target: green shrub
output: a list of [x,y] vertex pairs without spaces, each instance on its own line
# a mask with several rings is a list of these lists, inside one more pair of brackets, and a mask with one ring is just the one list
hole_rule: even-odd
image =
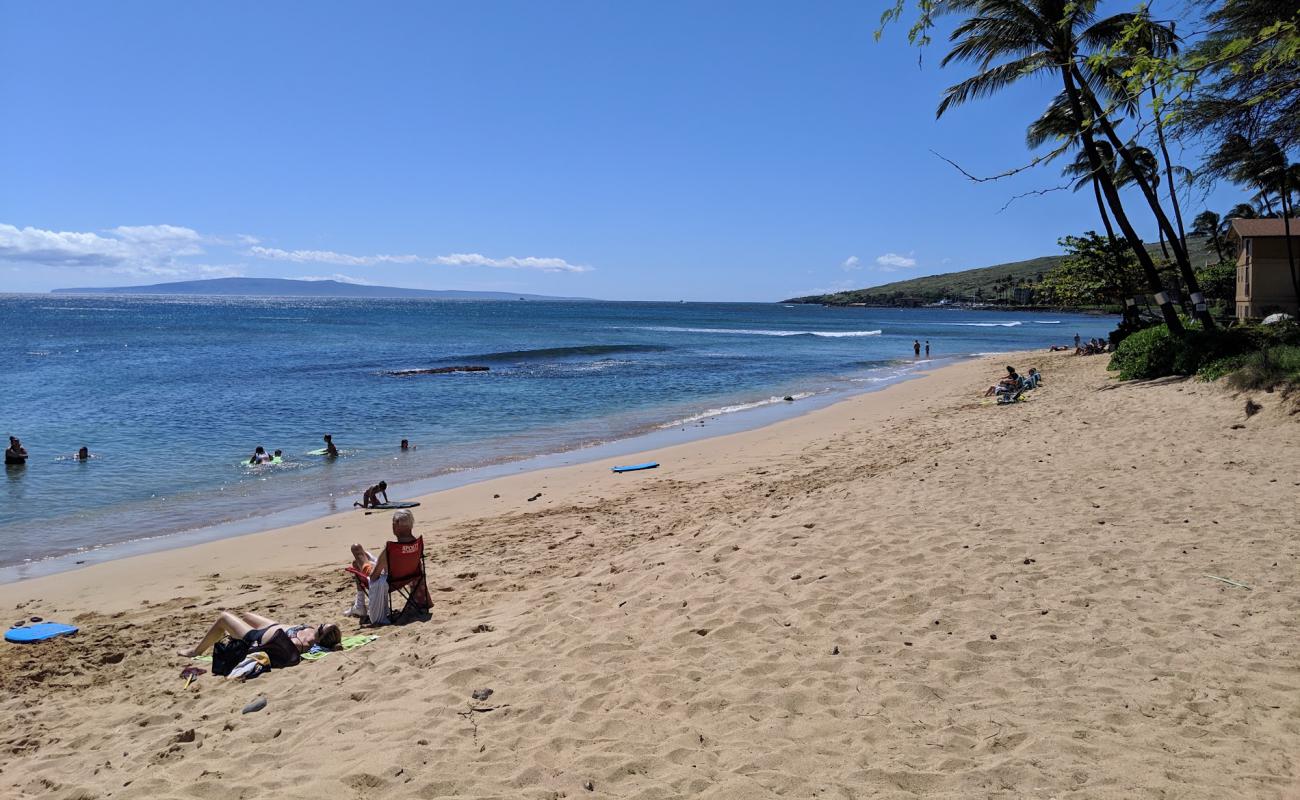
[[1149,379],[1174,375],[1193,375],[1209,365],[1220,364],[1216,369],[1220,375],[1237,368],[1230,360],[1268,345],[1275,333],[1246,326],[1205,330],[1198,325],[1186,323],[1185,336],[1178,337],[1171,334],[1166,325],[1161,324],[1133,333],[1120,342],[1109,364],[1110,369],[1119,371],[1121,380]]
[[1118,371],[1121,380],[1147,379],[1172,375],[1179,345],[1178,341],[1164,324],[1137,331],[1124,338],[1111,357],[1108,368]]
[[1238,390],[1270,390],[1281,385],[1289,389],[1300,388],[1300,345],[1282,345],[1255,352],[1238,358],[1236,368],[1228,374],[1228,384]]

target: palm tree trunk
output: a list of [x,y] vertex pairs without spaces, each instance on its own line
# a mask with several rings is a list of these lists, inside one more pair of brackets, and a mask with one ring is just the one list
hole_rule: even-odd
[[[1152,294],[1163,295],[1163,286],[1153,260],[1127,217],[1117,190],[1109,173],[1105,171],[1094,140],[1091,127],[1083,126],[1081,130],[1082,143],[1090,165],[1117,223],[1134,251]],[[1086,119],[1079,87],[1076,83],[1072,64],[1067,63],[1060,68],[1064,86],[1075,119],[1081,123]],[[1184,335],[1184,329],[1176,311],[1166,297],[1163,303],[1159,304],[1162,315],[1171,333],[1180,336]]]
[[1300,309],[1300,276],[1297,272],[1297,266],[1291,234],[1290,220],[1292,209],[1288,199],[1290,194],[1286,181],[1286,172],[1283,170],[1281,201],[1283,217],[1283,223],[1290,276],[1297,299],[1298,309]]
[[1118,300],[1123,308],[1124,318],[1128,320],[1130,307],[1125,301],[1132,293],[1120,264],[1121,248],[1117,239],[1107,210],[1098,179],[1094,177],[1092,181],[1096,203],[1107,237],[1108,245],[1114,261],[1113,269],[1109,270],[1111,283],[1118,291],[1119,295]]
[[[1165,167],[1167,184],[1181,245],[1184,251],[1187,251],[1185,228],[1178,198],[1171,158],[1168,149],[1162,121],[1158,112],[1154,112],[1155,124],[1158,141]],[[1157,99],[1156,89],[1152,85],[1151,90],[1153,100]]]
[[[1135,180],[1156,217],[1159,228],[1170,241],[1181,277],[1189,293],[1200,294],[1199,286],[1185,249],[1179,246],[1177,235],[1152,188],[1140,168],[1116,133],[1100,104],[1076,68],[1070,66],[1072,82],[1076,77],[1080,82],[1077,91],[1087,100],[1094,115],[1094,123],[1103,133],[1132,172]],[[1216,327],[1208,308],[1204,311],[1199,311],[1195,314],[1207,330]]]

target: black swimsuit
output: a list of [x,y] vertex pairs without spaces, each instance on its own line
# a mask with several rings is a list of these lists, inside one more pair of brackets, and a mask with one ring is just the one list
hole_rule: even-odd
[[243,636],[243,640],[251,646],[255,647],[260,645],[262,637],[270,627],[270,626],[259,629],[252,629]]

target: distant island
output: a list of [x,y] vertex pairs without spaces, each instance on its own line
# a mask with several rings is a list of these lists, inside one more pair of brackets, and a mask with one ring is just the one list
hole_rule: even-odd
[[51,293],[60,294],[169,295],[306,297],[369,298],[413,298],[463,300],[534,300],[590,302],[590,298],[565,297],[486,291],[429,290],[344,283],[332,280],[303,280],[268,278],[219,278],[214,279],[174,282],[140,286],[53,289]]
[[[1026,260],[935,275],[917,277],[866,288],[786,299],[784,303],[829,305],[896,306],[942,305],[987,307],[1008,306],[1027,308],[1039,306],[1046,310],[1051,307],[1041,305],[1037,290],[1045,275],[1062,264],[1066,255],[1051,255]],[[1190,255],[1198,266],[1212,259],[1212,248],[1206,238],[1194,237],[1188,240]],[[1160,245],[1152,242],[1147,248],[1158,255]]]

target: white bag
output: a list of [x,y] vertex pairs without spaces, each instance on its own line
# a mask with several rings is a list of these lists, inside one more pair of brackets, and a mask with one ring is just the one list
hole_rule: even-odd
[[389,618],[391,611],[389,600],[389,588],[387,574],[372,576],[369,583],[367,610],[367,615],[372,625],[384,625],[389,624]]

